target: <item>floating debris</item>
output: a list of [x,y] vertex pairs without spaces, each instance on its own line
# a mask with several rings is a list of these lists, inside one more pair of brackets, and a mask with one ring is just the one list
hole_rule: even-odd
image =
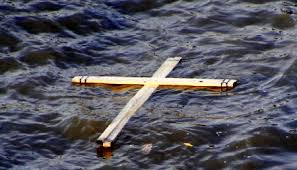
[[186,146],[188,147],[192,147],[194,146],[190,143],[182,143]]
[[149,154],[151,152],[152,148],[152,144],[145,144],[141,147],[143,148],[141,149],[144,154]]

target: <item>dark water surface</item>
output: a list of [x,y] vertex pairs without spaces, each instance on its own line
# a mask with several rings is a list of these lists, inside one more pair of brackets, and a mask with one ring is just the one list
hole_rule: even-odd
[[[0,0],[0,165],[0,169],[139,169],[143,168],[162,169],[296,169],[297,165],[297,33],[296,27],[297,9],[297,1],[263,0],[85,0],[62,0],[54,1],[32,0]],[[189,89],[159,89],[145,104],[129,122],[119,137],[111,159],[97,157],[95,140],[135,93],[137,89],[123,89],[100,87],[88,87],[74,86],[70,84],[71,76],[80,75],[151,76],[166,58],[179,55],[184,59],[169,76],[172,77],[201,78],[227,78],[238,79],[241,85],[227,94]],[[143,149],[152,143],[152,149]],[[191,143],[193,147],[186,146],[182,143]]]

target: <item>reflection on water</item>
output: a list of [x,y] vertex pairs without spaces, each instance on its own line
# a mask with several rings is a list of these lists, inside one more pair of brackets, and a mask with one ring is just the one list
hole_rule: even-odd
[[96,149],[97,155],[99,158],[110,159],[112,158],[112,148],[108,148],[104,147],[100,144]]
[[[166,169],[170,168],[189,169],[296,169],[296,131],[297,127],[296,104],[296,25],[297,3],[292,0],[233,0],[227,1],[211,0],[144,0],[62,1],[47,1],[35,0],[17,1],[1,0],[0,5],[0,142],[0,169],[101,169],[105,168],[134,169]],[[71,86],[71,77],[78,75],[119,76],[145,76],[150,77],[167,57],[182,56],[183,60],[168,77],[201,78],[226,78],[239,80],[240,85],[226,94],[215,91],[207,91],[188,88],[179,89],[175,88],[160,87],[129,122],[117,140],[111,156],[98,157],[96,139],[123,107],[137,91],[139,87],[123,86],[114,87],[82,86]],[[142,150],[148,143],[152,146],[149,152]],[[183,143],[190,143],[194,147],[187,147]]]

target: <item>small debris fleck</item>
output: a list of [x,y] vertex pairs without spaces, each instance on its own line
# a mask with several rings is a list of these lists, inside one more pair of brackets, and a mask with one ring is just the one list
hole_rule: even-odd
[[141,147],[143,148],[141,149],[144,154],[149,154],[152,148],[152,144],[145,144]]
[[190,143],[182,143],[186,146],[188,147],[192,147],[194,146]]

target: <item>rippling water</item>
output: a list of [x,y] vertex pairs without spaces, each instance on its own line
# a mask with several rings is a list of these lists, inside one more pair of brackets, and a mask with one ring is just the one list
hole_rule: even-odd
[[[161,169],[173,168],[182,169],[296,169],[297,151],[297,66],[296,35],[297,3],[293,0],[282,1],[278,0],[103,0],[69,0],[48,1],[38,0],[0,0],[0,169],[78,169],[82,168],[91,169],[138,169],[142,168]],[[145,104],[129,122],[118,139],[111,158],[105,159],[97,155],[95,140],[138,89],[122,87],[88,87],[74,86],[70,84],[71,76],[83,75],[151,76],[167,57],[182,56],[183,60],[169,76],[174,77],[201,78],[229,78],[238,79],[242,84],[227,94],[189,89],[159,89]],[[182,143],[191,143],[192,147],[187,146]]]

